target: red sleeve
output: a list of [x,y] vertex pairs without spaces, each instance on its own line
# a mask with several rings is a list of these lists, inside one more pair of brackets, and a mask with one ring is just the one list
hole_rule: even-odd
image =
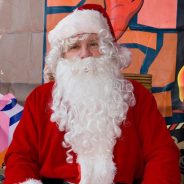
[[26,101],[24,110],[23,115],[15,131],[14,135],[13,140],[9,148],[5,157],[5,163],[6,167],[5,172],[5,180],[4,184],[10,184],[22,182],[30,178],[38,179],[40,178],[39,173],[39,157],[38,153],[39,145],[39,140],[37,126],[38,120],[36,110],[36,103],[35,105],[36,97],[36,93],[37,92],[33,91]]
[[179,158],[179,151],[173,140],[170,135],[169,131],[167,129],[165,121],[158,110],[156,102],[152,94],[148,91],[142,86],[136,83],[135,84],[135,93],[137,101],[135,109],[137,114],[138,113],[136,122],[138,122],[137,126],[139,131],[141,141],[145,160],[144,161],[145,163],[144,178],[141,184],[180,184]]

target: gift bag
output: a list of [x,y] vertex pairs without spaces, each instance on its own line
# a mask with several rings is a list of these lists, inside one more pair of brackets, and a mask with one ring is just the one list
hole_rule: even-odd
[[17,126],[22,114],[23,108],[22,106],[18,104],[16,99],[15,96],[9,93],[9,94],[4,95],[0,94],[0,166],[2,165],[4,158],[5,152],[6,154],[7,149],[10,144],[12,140],[13,134],[16,127]]

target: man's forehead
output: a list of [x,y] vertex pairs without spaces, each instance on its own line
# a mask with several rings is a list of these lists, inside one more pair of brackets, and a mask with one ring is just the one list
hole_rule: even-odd
[[71,37],[68,39],[80,39],[78,40],[83,39],[81,40],[85,39],[94,40],[98,40],[98,34],[94,33],[81,33],[83,34],[78,34]]

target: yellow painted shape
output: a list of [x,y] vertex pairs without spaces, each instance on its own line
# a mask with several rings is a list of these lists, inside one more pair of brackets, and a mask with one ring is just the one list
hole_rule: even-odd
[[180,98],[181,102],[184,102],[184,65],[179,72],[178,75],[177,80],[178,80],[179,94],[179,100]]

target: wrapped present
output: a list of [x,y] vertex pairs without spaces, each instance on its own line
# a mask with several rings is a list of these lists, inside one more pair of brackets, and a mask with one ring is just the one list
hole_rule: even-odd
[[22,106],[18,104],[16,99],[15,96],[9,93],[9,94],[4,95],[0,94],[0,166],[3,162],[4,156],[8,147],[10,144],[12,140],[13,134],[16,127],[17,126],[22,114],[23,108]]

